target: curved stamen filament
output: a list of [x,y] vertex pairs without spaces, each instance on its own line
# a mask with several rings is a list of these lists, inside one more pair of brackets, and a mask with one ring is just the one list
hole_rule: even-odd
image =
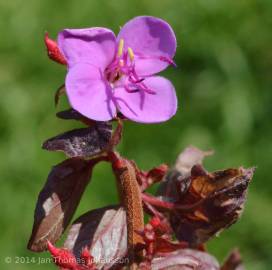
[[140,55],[136,55],[141,59],[156,59],[160,61],[165,62],[169,64],[174,66],[175,67],[177,66],[173,59],[170,58],[166,56],[152,56]]
[[141,90],[142,90],[148,93],[153,95],[157,93],[156,92],[147,87],[144,83],[140,83],[140,86]]
[[130,93],[134,93],[139,92],[139,89],[130,89],[128,85],[126,84],[124,87],[127,92]]
[[[128,84],[130,83],[126,83],[125,85],[125,89],[127,92],[132,93],[139,92],[140,90],[150,94],[156,94],[156,92],[147,87],[144,83],[143,84],[144,79],[142,79],[138,82],[135,82],[137,83],[130,81],[130,78],[132,77],[129,77],[129,81],[131,82],[131,85]],[[130,88],[132,85],[133,89]]]
[[177,67],[177,66],[173,59],[163,56],[161,56],[160,55],[159,60],[169,63],[168,64],[175,66],[173,67]]

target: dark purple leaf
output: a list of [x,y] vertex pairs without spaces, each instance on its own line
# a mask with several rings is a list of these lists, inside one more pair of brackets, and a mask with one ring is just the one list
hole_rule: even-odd
[[164,256],[153,259],[152,264],[152,270],[220,270],[219,265],[216,259],[212,256],[207,253],[195,250],[187,249],[184,249],[177,251],[166,254]]
[[112,206],[107,207],[90,211],[83,215],[75,221],[69,231],[67,239],[65,242],[64,247],[72,251],[78,258],[83,248],[88,247],[92,256],[93,256],[98,269],[108,269],[113,265],[121,260],[127,254],[127,233],[126,214],[123,208],[118,206],[112,207]]
[[90,127],[91,126],[97,125],[98,123],[82,115],[74,109],[70,108],[70,109],[63,111],[58,112],[56,115],[59,118],[65,120],[75,120],[80,121],[84,124]]
[[56,116],[61,119],[68,120],[79,120],[83,118],[84,116],[80,114],[80,113],[75,110],[71,108],[72,109],[70,109],[63,111],[57,113]]
[[238,249],[234,249],[229,255],[225,261],[220,269],[223,270],[243,270],[245,269],[243,265],[242,259],[240,253]]
[[44,186],[39,195],[35,211],[34,223],[31,237],[28,244],[28,248],[33,251],[39,252],[46,250],[46,241],[48,240],[53,243],[57,241],[69,223],[78,205],[82,195],[89,181],[94,163],[78,159],[69,159],[53,167]]
[[69,157],[74,157],[89,158],[97,155],[104,151],[109,145],[111,137],[112,129],[112,124],[105,122],[97,122],[92,126],[88,128],[74,129],[76,130],[69,131],[57,136],[50,139],[45,142],[42,147],[47,150],[52,151],[61,151],[65,153]]
[[205,242],[209,239],[237,221],[241,215],[246,198],[246,193],[248,185],[253,176],[254,170],[253,168],[247,169],[242,168],[236,169],[230,169],[222,171],[218,171],[210,174],[205,172],[200,165],[196,165],[192,168],[191,175],[191,183],[187,192],[182,196],[178,202],[181,205],[198,205],[190,210],[192,211],[175,211],[171,212],[170,219],[171,224],[177,238],[181,241],[186,241],[192,246],[196,246]]

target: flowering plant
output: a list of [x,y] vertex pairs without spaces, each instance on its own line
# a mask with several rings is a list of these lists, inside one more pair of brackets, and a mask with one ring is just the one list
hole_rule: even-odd
[[[233,251],[221,268],[216,259],[206,252],[205,243],[210,239],[237,221],[241,214],[245,201],[247,188],[254,172],[253,168],[230,169],[208,173],[201,164],[205,157],[213,153],[189,146],[178,157],[175,165],[170,169],[165,163],[146,171],[141,170],[134,161],[122,157],[115,149],[122,137],[123,121],[128,120],[144,123],[153,123],[166,121],[175,114],[177,107],[175,90],[171,82],[164,78],[155,74],[163,70],[169,65],[175,65],[173,59],[176,48],[176,40],[172,28],[163,20],[148,16],[141,16],[133,19],[124,25],[117,37],[111,30],[99,27],[84,29],[66,29],[59,33],[57,42],[49,38],[47,33],[45,39],[49,57],[56,62],[67,66],[67,73],[64,85],[57,90],[55,100],[57,104],[60,95],[66,93],[72,108],[56,114],[60,118],[81,121],[86,127],[66,132],[48,140],[43,144],[43,148],[50,151],[63,151],[68,159],[53,167],[44,186],[39,195],[36,207],[32,232],[28,245],[29,249],[35,252],[48,250],[54,259],[55,264],[62,270],[129,269],[221,269],[225,270],[238,269],[241,265],[241,260],[238,250]],[[69,225],[86,187],[90,181],[93,168],[100,162],[109,162],[115,176],[120,198],[120,204],[92,210],[77,218],[69,228],[68,235],[63,248],[58,248],[54,246]],[[155,183],[160,183],[156,195],[149,194],[147,189]],[[148,222],[144,224],[144,213],[150,217]]]

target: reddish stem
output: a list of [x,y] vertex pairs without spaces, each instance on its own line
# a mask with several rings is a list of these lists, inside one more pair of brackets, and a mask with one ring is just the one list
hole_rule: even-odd
[[113,151],[114,147],[119,144],[120,140],[121,141],[123,129],[123,123],[122,119],[118,118],[116,118],[117,124],[117,126],[112,135],[110,143],[108,149],[108,151]]
[[160,213],[156,208],[146,201],[143,200],[144,206],[144,210],[147,214],[152,216],[156,216],[160,218],[163,218],[164,217],[163,214]]
[[164,201],[156,197],[146,193],[142,193],[142,199],[144,203],[147,203],[155,207],[158,207],[163,209],[172,211],[177,210],[185,212],[194,210],[197,207],[204,201],[202,200],[198,201],[197,203],[186,205],[182,205],[175,203]]

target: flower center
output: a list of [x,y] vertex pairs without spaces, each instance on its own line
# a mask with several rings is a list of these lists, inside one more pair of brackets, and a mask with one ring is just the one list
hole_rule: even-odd
[[[147,87],[144,83],[144,78],[140,78],[137,74],[135,70],[135,55],[132,48],[128,47],[125,51],[124,46],[125,42],[123,38],[119,41],[117,53],[114,61],[106,68],[105,73],[106,78],[112,86],[120,83],[124,87],[127,92],[134,93],[142,90],[146,92],[151,94],[155,94],[155,92]],[[121,81],[122,78],[125,81]]]

